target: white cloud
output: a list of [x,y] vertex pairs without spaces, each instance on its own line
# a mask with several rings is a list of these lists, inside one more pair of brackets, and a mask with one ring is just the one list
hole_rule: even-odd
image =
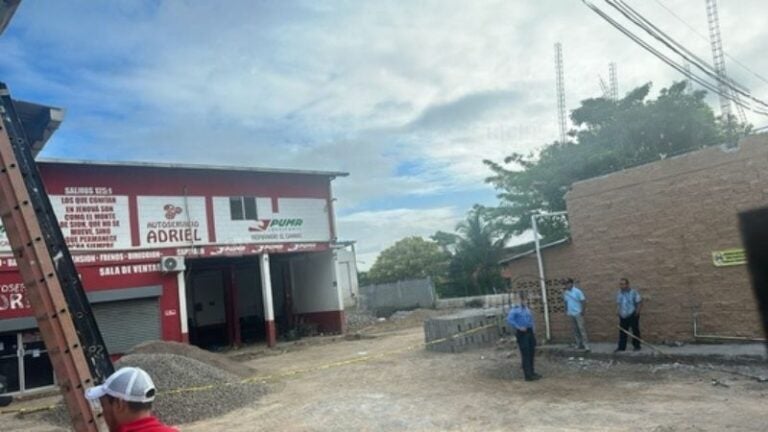
[[338,219],[339,225],[344,227],[344,238],[354,239],[358,241],[357,249],[358,263],[361,270],[367,270],[372,266],[379,252],[395,243],[399,239],[409,236],[420,236],[427,238],[438,230],[452,231],[457,223],[464,217],[463,210],[452,207],[440,207],[424,210],[405,208],[377,211],[366,211],[349,214]]
[[[134,0],[107,2],[41,0],[23,3],[11,25],[0,40],[0,69],[16,96],[67,107],[67,119],[46,150],[46,156],[105,159],[148,160],[350,171],[351,177],[334,182],[341,214],[367,215],[367,221],[340,222],[341,236],[381,246],[372,226],[389,223],[386,211],[359,213],[366,209],[411,208],[408,199],[482,190],[487,171],[481,159],[499,160],[511,152],[530,152],[557,137],[553,59],[553,43],[564,43],[566,100],[569,109],[577,106],[579,100],[599,95],[598,75],[607,75],[608,62],[617,62],[621,93],[652,80],[658,89],[681,77],[626,38],[577,1],[488,0],[468,3],[458,0],[371,2],[262,2],[231,0],[226,3]],[[767,76],[768,60],[765,52],[763,0],[720,1],[722,32],[726,51]],[[653,2],[634,0],[629,2],[703,58],[710,59],[709,44]],[[435,215],[434,225],[448,230],[472,203],[467,198],[450,208],[438,203],[434,209],[412,209],[402,216]],[[704,4],[680,0],[664,0],[664,4],[705,35],[708,31]],[[729,71],[758,95],[768,99],[768,84],[730,62]],[[422,226],[425,235],[435,231]]]

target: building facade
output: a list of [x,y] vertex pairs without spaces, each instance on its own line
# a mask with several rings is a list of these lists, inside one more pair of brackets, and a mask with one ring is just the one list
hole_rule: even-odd
[[[48,161],[38,164],[51,200],[110,354],[119,355],[138,343],[157,339],[184,342],[210,348],[262,341],[272,346],[281,335],[344,332],[344,298],[356,295],[356,280],[351,280],[349,251],[337,248],[331,180],[346,173],[243,169],[224,167]],[[0,229],[0,374],[6,378],[10,391],[22,391],[53,384],[53,374],[24,287],[13,258],[4,229]],[[337,249],[343,253],[342,266],[337,263]]]
[[[618,337],[615,298],[619,279],[625,277],[642,293],[644,304],[640,325],[643,336],[651,341],[732,340],[762,338],[759,316],[743,254],[738,218],[741,211],[768,206],[768,136],[758,135],[742,140],[738,148],[713,147],[596,178],[575,183],[566,197],[571,236],[569,241],[542,250],[547,286],[553,339],[562,341],[570,339],[570,324],[564,317],[562,294],[565,278],[574,277],[588,298],[586,321],[591,337],[597,340],[612,341]],[[503,272],[512,289],[529,289],[534,296],[537,308],[542,312],[536,255],[528,252],[505,260]]]

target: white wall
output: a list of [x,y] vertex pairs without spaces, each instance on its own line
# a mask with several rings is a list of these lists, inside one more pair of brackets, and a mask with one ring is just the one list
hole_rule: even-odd
[[[278,212],[273,212],[272,198],[256,197],[256,203],[258,220],[231,220],[229,197],[214,197],[213,202],[216,237],[218,243],[272,243],[295,242],[326,242],[330,240],[330,231],[327,201],[323,199],[297,198],[278,198]],[[281,220],[299,220],[300,224],[296,225],[282,226],[276,223]]]
[[359,294],[359,286],[357,276],[356,257],[354,251],[345,248],[336,250],[336,261],[338,286],[343,298],[345,309],[356,306]]
[[325,251],[304,254],[291,259],[291,274],[293,285],[293,300],[295,313],[301,313],[343,310],[342,294],[336,286],[336,266],[333,251]]

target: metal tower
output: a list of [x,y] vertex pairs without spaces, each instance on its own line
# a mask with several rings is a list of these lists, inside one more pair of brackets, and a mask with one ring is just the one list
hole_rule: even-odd
[[560,138],[560,142],[566,142],[566,131],[565,96],[564,79],[562,50],[562,46],[559,42],[555,44],[555,59],[556,79],[557,97],[558,119]]
[[613,101],[617,101],[619,97],[618,85],[617,70],[616,63],[612,62],[609,65],[609,72],[610,92],[610,96]]
[[711,46],[713,58],[713,62],[718,78],[718,88],[720,92],[719,101],[720,101],[721,115],[727,118],[732,114],[730,101],[726,95],[732,94],[727,83],[727,77],[721,36],[719,22],[716,0],[706,0],[706,8],[708,20]]
[[731,98],[735,103],[739,120],[743,123],[746,122],[746,117],[737,92],[733,91],[729,84],[731,82],[727,76],[718,13],[716,0],[706,0],[706,6],[709,28],[711,46],[713,58],[713,62],[718,78],[718,87],[720,94],[719,98],[721,110],[721,115],[725,117],[726,119],[732,115],[731,104]]

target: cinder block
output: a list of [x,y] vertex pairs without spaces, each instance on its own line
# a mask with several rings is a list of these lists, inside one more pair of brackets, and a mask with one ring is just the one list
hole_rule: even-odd
[[500,336],[500,325],[503,321],[504,315],[502,308],[479,310],[467,310],[454,314],[430,319],[424,322],[425,340],[427,350],[441,352],[461,352],[482,347],[493,346]]

